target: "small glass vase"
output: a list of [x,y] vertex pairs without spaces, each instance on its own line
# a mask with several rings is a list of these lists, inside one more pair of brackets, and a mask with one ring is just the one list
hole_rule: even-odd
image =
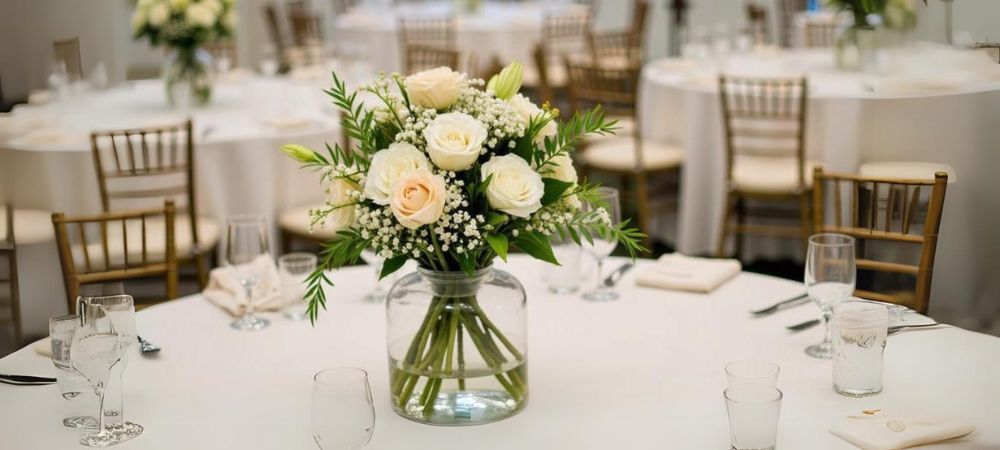
[[209,103],[211,99],[214,78],[213,61],[212,55],[204,49],[179,47],[172,50],[164,65],[163,76],[168,101],[171,106],[183,108],[190,106],[203,106]]
[[526,295],[521,283],[507,272],[488,267],[469,275],[463,272],[443,272],[421,269],[398,280],[390,291],[387,302],[387,340],[393,408],[400,416],[418,422],[437,425],[473,425],[494,422],[515,415],[525,406],[528,396],[526,330]]

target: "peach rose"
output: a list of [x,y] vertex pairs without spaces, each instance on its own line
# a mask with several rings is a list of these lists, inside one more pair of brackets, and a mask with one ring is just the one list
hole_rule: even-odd
[[394,215],[401,225],[410,229],[415,229],[421,226],[435,222],[442,214],[447,195],[447,191],[444,179],[425,170],[406,173],[394,183],[390,200],[390,206]]

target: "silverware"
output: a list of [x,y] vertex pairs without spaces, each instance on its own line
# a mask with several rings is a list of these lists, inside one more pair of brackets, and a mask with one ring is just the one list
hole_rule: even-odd
[[933,327],[943,325],[935,322],[935,323],[924,324],[904,325],[892,326],[888,327],[887,334],[890,335],[912,328],[918,328]]
[[141,336],[137,336],[140,346],[140,352],[144,354],[157,353],[162,349],[149,341],[143,339]]
[[613,271],[605,279],[603,284],[607,287],[614,287],[624,274],[635,266],[635,264],[631,262],[627,262]]
[[211,125],[209,125],[202,129],[200,138],[202,139],[200,140],[205,140],[209,135],[215,131],[215,127]]
[[755,310],[751,310],[750,313],[755,316],[763,316],[771,314],[780,310],[787,305],[794,304],[796,305],[806,303],[806,302],[802,300],[808,299],[808,295],[805,292],[796,296],[776,303],[767,307]]
[[818,319],[814,319],[785,327],[791,332],[799,332],[813,327],[820,324],[822,322]]
[[25,375],[20,375],[0,374],[0,383],[15,385],[23,385],[27,386],[32,385],[45,385],[54,384],[58,381],[54,378]]

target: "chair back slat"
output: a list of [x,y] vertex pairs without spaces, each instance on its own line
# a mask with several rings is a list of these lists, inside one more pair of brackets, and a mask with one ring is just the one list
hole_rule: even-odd
[[455,49],[456,19],[452,16],[444,16],[442,17],[408,17],[400,18],[398,22],[398,29],[401,48],[406,48],[410,45],[420,45],[448,49]]
[[572,114],[594,106],[601,105],[609,115],[636,118],[636,113],[638,79],[640,70],[638,65],[627,66],[622,68],[611,68],[596,64],[587,58],[566,56],[564,60],[567,74],[567,88]]
[[815,22],[807,21],[805,25],[805,46],[810,48],[817,47],[829,47],[833,46],[837,29],[838,29],[838,23],[834,21],[828,22]]
[[791,38],[795,25],[795,19],[796,15],[807,10],[807,4],[808,0],[779,0],[779,12],[781,45],[787,47],[792,46]]
[[459,55],[458,51],[447,48],[416,44],[411,44],[405,48],[406,53],[405,64],[407,74],[410,74],[443,66],[457,70],[459,63]]

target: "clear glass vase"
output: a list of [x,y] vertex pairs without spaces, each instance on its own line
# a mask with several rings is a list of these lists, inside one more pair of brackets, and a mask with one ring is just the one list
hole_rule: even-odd
[[521,283],[509,273],[488,267],[469,276],[463,272],[440,272],[421,269],[398,280],[389,293],[387,304],[387,340],[393,408],[399,415],[418,422],[439,425],[470,425],[494,422],[514,415],[524,407],[528,398],[526,330],[526,295]]
[[163,76],[167,96],[169,104],[183,109],[189,106],[202,106],[208,104],[211,100],[214,77],[213,63],[211,54],[202,48],[193,48],[177,47],[168,56],[164,65]]

